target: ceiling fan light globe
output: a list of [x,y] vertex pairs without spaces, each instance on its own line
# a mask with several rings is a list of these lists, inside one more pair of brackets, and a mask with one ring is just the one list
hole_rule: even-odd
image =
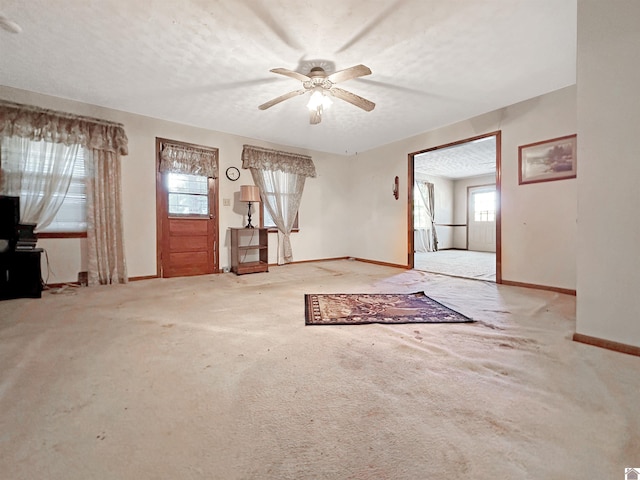
[[306,106],[311,110],[317,110],[321,106],[324,110],[330,107],[332,103],[330,98],[323,94],[322,90],[315,90],[312,94]]

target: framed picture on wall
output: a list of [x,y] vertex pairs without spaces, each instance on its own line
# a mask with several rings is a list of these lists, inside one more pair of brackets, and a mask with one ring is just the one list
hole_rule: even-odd
[[576,166],[577,138],[575,134],[520,146],[518,148],[519,172],[519,184],[524,184],[575,178],[577,173]]

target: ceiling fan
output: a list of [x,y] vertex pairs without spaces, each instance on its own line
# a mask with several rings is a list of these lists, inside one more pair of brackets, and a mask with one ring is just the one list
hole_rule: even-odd
[[316,124],[320,123],[323,110],[331,104],[330,96],[338,98],[354,105],[366,111],[374,110],[375,104],[368,100],[355,94],[334,86],[337,83],[371,74],[371,69],[361,64],[329,74],[320,66],[312,67],[308,75],[283,68],[276,68],[269,71],[293,78],[302,82],[302,89],[289,92],[259,106],[259,110],[265,110],[283,101],[308,92],[312,93],[308,105],[310,112],[310,124]]

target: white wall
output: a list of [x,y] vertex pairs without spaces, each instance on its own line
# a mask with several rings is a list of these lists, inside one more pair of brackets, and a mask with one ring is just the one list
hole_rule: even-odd
[[[468,200],[467,191],[468,187],[483,185],[495,185],[496,176],[494,175],[486,175],[457,179],[454,183],[454,208],[453,223],[458,224],[463,224],[467,225],[468,206],[467,204]],[[467,227],[457,227],[455,233],[453,241],[453,248],[463,249],[467,248]]]
[[[300,231],[292,234],[291,238],[294,261],[311,260],[352,256],[353,252],[348,249],[348,237],[352,234],[353,226],[357,222],[358,212],[353,212],[346,201],[347,193],[350,189],[351,181],[344,173],[344,164],[347,157],[317,152],[309,152],[316,166],[317,178],[306,178],[304,193],[299,211]],[[277,250],[276,246],[277,234],[270,234],[270,248],[269,253],[270,263],[276,263]],[[288,147],[278,147],[288,151],[293,151]]]
[[570,134],[576,133],[576,87],[572,86],[512,106],[378,148],[352,157],[351,170],[355,178],[358,174],[367,178],[353,185],[350,201],[355,209],[370,212],[362,221],[357,243],[352,237],[351,249],[358,252],[358,256],[394,264],[407,264],[407,201],[395,201],[390,195],[390,184],[397,174],[401,179],[401,198],[406,198],[408,171],[407,154],[499,130],[502,132],[502,276],[504,280],[568,289],[576,289],[576,237],[577,195],[575,179],[518,186],[518,146]]
[[578,0],[578,51],[577,76],[579,222],[578,263],[577,332],[583,334],[640,347],[640,222],[637,215],[640,202],[640,156],[637,144],[640,121],[640,66],[637,61],[640,50],[640,2],[617,0],[608,2]]
[[[232,135],[192,127],[16,89],[0,86],[0,98],[11,101],[106,119],[124,124],[129,141],[129,154],[122,159],[122,185],[124,209],[125,248],[129,277],[151,276],[156,274],[156,172],[155,141],[159,137],[219,148],[220,248],[220,267],[229,266],[228,227],[242,226],[246,206],[234,204],[240,184],[253,184],[249,171],[241,169],[240,181],[231,182],[223,175],[226,168],[232,165],[241,168],[241,154],[244,143],[312,155],[318,176],[306,179],[305,190],[300,209],[300,232],[292,234],[293,255],[296,261],[349,256],[351,252],[347,240],[354,218],[345,207],[349,181],[345,175],[344,163],[345,157],[290,148]],[[47,277],[50,284],[76,281],[78,272],[86,269],[85,241],[78,239],[39,239],[38,246],[47,250],[49,267],[43,258],[43,276]],[[275,263],[278,236],[270,233],[270,261]],[[232,205],[227,207],[221,205],[224,197],[232,200]]]
[[[307,180],[300,211],[301,231],[293,236],[294,261],[350,256],[397,265],[408,265],[408,153],[414,152],[498,130],[502,131],[502,176],[503,279],[569,289],[575,288],[576,189],[575,179],[520,186],[517,182],[517,146],[576,132],[576,88],[570,87],[462,122],[366,152],[347,157],[301,150],[192,127],[0,86],[0,98],[80,114],[93,116],[123,123],[128,136],[130,153],[122,162],[125,242],[129,274],[133,277],[156,275],[155,137],[161,137],[219,148],[221,173],[230,165],[240,167],[242,146],[246,143],[312,154],[319,177]],[[48,250],[52,273],[49,281],[53,283],[75,281],[84,260],[82,241],[72,240],[41,240],[41,245]],[[221,268],[229,264],[227,227],[242,226],[244,206],[223,207],[220,201]],[[220,179],[220,199],[233,198],[242,183],[252,183],[248,172],[243,170],[239,182],[230,182],[223,175]],[[400,178],[400,199],[394,200],[391,183],[397,174]],[[270,261],[275,263],[276,235],[270,235]]]

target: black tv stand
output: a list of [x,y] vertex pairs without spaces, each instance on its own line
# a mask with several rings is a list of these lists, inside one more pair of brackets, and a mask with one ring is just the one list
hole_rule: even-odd
[[43,250],[35,247],[34,249],[18,250],[0,253],[0,300],[19,298],[40,298],[42,290],[41,269],[41,254]]

